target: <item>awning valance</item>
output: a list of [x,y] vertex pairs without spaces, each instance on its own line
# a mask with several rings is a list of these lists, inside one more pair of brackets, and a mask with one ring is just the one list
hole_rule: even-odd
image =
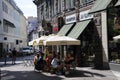
[[68,35],[70,37],[75,38],[75,39],[79,37],[83,31],[87,26],[91,20],[85,20],[87,21],[78,22],[71,31]]
[[93,13],[101,11],[106,9],[112,0],[97,0],[89,12],[89,13]]
[[68,25],[64,25],[57,34],[60,35],[61,35],[65,36],[69,30],[70,30],[73,25],[74,24],[66,24]]

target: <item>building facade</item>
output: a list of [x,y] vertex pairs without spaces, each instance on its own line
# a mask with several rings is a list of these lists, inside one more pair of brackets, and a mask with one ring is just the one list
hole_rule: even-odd
[[[0,26],[0,50],[1,56],[4,48],[7,52],[9,49],[13,49],[15,47],[17,50],[18,52],[22,46],[27,46],[26,42],[27,38],[26,35],[27,37],[26,32],[26,19],[23,14],[21,10],[18,8],[13,0],[0,0],[0,13],[1,11],[0,18],[0,23],[1,21]],[[22,34],[23,33],[25,34]]]
[[33,40],[39,37],[38,28],[38,21],[36,17],[31,17],[33,16],[27,18],[27,30],[28,38],[28,42]]
[[[90,56],[94,57],[94,67],[99,68],[109,69],[109,63],[108,65],[110,55],[109,46],[109,34],[108,30],[110,29],[108,22],[109,20],[108,16],[109,12],[108,13],[109,9],[113,8],[113,7],[118,0],[107,0],[104,2],[101,1],[103,0],[33,0],[37,7],[38,21],[45,31],[47,31],[50,33],[55,33],[61,35],[63,35],[78,39],[81,41],[81,45],[79,46],[73,46],[73,50],[76,55],[78,55],[78,64],[80,64],[81,65],[88,61]],[[46,25],[50,22],[50,26]]]

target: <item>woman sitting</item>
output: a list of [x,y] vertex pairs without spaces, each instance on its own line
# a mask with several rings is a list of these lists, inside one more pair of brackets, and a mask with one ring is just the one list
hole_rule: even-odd
[[34,61],[33,59],[34,64],[35,66],[39,58],[39,53],[37,53],[34,57]]
[[65,59],[64,63],[65,61],[65,64],[66,70],[69,71],[71,66],[72,66],[73,61],[74,63],[74,58],[70,52],[67,52]]
[[53,57],[51,64],[52,69],[56,72],[54,73],[62,73],[60,72],[62,67],[61,68],[59,57],[59,55],[54,55],[54,59]]
[[49,72],[50,68],[52,59],[52,53],[49,53],[49,55],[47,55],[45,60],[46,64],[46,66],[45,67],[47,68],[45,68],[47,72],[48,70]]

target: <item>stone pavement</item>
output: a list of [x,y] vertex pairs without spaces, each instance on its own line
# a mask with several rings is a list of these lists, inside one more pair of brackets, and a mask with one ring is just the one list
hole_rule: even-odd
[[[26,66],[23,64],[23,60],[22,59],[24,58],[20,59],[16,62],[15,66],[14,64],[13,66],[9,60],[7,63],[7,65],[3,65],[1,68],[0,66],[1,70],[1,78],[0,80],[120,80],[120,73],[116,71],[108,70],[99,70],[93,69],[90,67],[77,67],[75,71],[72,71],[70,75],[66,77],[67,76],[62,75],[58,75],[45,72],[35,72],[34,70],[34,66],[30,65]],[[1,65],[4,62],[0,62]]]

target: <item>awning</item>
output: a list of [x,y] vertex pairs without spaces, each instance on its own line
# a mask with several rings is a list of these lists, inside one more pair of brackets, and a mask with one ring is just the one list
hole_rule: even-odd
[[9,26],[15,28],[15,25],[11,22],[5,19],[3,19],[4,24],[11,25]]
[[57,34],[60,35],[61,35],[65,36],[66,34],[70,29],[73,25],[74,24],[66,24],[68,25],[64,25]]
[[97,0],[93,6],[90,10],[89,14],[90,13],[93,13],[101,11],[106,9],[112,0]]
[[87,26],[91,20],[85,20],[87,21],[78,22],[71,31],[68,35],[70,37],[75,38],[75,39],[79,37],[79,34],[80,36],[83,31]]
[[48,38],[44,41],[43,40],[44,45],[80,45],[80,40],[75,39],[67,36],[55,35],[56,36],[52,36]]
[[120,6],[120,0],[118,0],[118,2],[114,5],[116,6]]

